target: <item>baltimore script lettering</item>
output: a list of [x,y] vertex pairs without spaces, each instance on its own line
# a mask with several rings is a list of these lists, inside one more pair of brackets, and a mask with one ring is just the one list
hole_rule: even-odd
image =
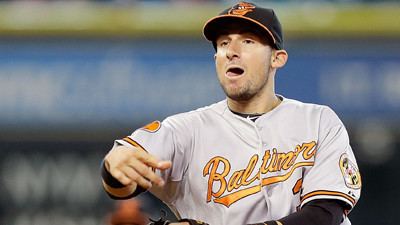
[[[211,159],[205,166],[203,170],[203,177],[209,176],[208,181],[207,202],[210,202],[214,197],[214,202],[224,205],[228,207],[235,202],[243,198],[261,191],[261,187],[286,180],[291,176],[296,168],[313,165],[315,161],[304,161],[300,160],[296,163],[296,159],[300,156],[305,160],[311,159],[316,154],[316,141],[308,142],[300,145],[296,145],[295,150],[284,153],[278,153],[276,149],[266,150],[262,159],[262,164],[257,173],[251,177],[259,159],[259,156],[255,154],[250,159],[246,168],[241,170],[235,171],[232,174],[229,178],[227,177],[231,170],[231,166],[229,160],[221,156],[217,156]],[[269,172],[276,172],[282,170],[287,171],[285,174],[277,176],[269,177],[262,179],[261,184],[250,185],[257,180],[260,180],[261,174],[266,174]],[[213,187],[214,182],[219,182],[219,189],[214,192]],[[237,190],[242,187],[251,186],[246,188]]]

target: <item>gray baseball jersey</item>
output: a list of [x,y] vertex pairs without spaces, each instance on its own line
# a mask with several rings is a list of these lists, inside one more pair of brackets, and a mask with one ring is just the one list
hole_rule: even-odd
[[[127,146],[136,146],[156,156],[160,159],[172,161],[172,168],[159,173],[167,182],[163,188],[153,187],[150,191],[168,205],[179,218],[190,218],[200,220],[215,225],[253,223],[279,219],[299,210],[306,203],[315,199],[337,199],[347,204],[350,211],[360,197],[361,179],[354,155],[350,146],[347,131],[337,115],[328,107],[314,104],[307,104],[282,97],[282,103],[274,109],[258,118],[255,122],[232,113],[227,106],[226,100],[197,110],[168,117],[162,123],[157,121],[137,130],[131,135],[115,142]],[[345,213],[343,224],[351,224]]]

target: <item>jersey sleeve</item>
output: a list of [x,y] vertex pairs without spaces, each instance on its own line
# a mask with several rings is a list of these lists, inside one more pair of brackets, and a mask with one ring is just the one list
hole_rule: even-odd
[[127,146],[134,146],[153,155],[161,160],[168,160],[172,162],[172,167],[164,172],[157,171],[165,181],[178,181],[182,180],[185,171],[188,165],[188,162],[191,155],[190,151],[191,141],[191,134],[190,129],[183,119],[177,118],[168,118],[162,122],[155,121],[141,128],[134,131],[131,135],[119,140],[116,140],[115,144],[119,144]]
[[329,107],[324,107],[321,113],[319,126],[317,147],[314,164],[311,168],[306,170],[304,174],[303,189],[301,197],[301,206],[315,199],[335,199],[343,201],[348,206],[346,210],[351,210],[359,199],[361,191],[361,178],[354,154],[350,145],[348,134],[343,124],[334,112]]

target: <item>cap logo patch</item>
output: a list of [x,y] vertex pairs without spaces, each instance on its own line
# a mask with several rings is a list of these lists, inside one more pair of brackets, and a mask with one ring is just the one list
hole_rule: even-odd
[[248,12],[252,12],[256,7],[253,4],[245,2],[242,2],[232,7],[228,12],[228,14],[239,15],[243,16],[247,14]]
[[346,186],[353,189],[360,189],[361,187],[361,176],[356,164],[351,161],[346,153],[345,153],[340,157],[340,161],[339,163],[342,174],[343,175]]
[[159,130],[161,126],[161,125],[160,121],[154,121],[150,123],[141,128],[141,129],[146,131],[149,132],[153,133]]

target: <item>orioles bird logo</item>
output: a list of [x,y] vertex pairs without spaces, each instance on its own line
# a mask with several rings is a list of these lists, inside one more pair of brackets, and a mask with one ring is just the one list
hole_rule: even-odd
[[254,5],[249,3],[243,2],[240,3],[234,6],[229,10],[228,14],[239,15],[243,16],[249,12],[252,12],[255,7]]

